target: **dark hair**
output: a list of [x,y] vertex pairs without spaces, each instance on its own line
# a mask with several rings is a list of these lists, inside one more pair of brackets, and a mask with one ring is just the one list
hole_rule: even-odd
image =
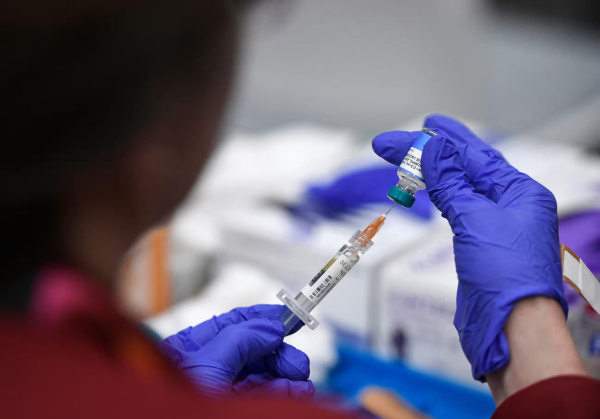
[[152,97],[155,84],[182,81],[209,83],[223,32],[235,28],[235,17],[230,0],[153,0],[147,1],[121,0],[65,0],[56,2],[45,0],[5,0],[0,8],[0,51],[2,58],[0,69],[0,99],[3,103],[0,136],[3,142],[0,157],[0,215],[7,226],[0,233],[0,264],[4,277],[0,294],[0,308],[24,308],[33,277],[50,251],[60,212],[60,190],[78,171],[113,155],[157,109],[161,98]]

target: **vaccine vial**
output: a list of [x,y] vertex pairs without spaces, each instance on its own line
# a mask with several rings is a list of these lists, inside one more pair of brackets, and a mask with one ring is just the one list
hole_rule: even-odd
[[415,195],[418,190],[425,189],[425,183],[421,168],[421,158],[423,149],[428,140],[433,136],[438,135],[436,132],[424,127],[419,135],[404,158],[398,170],[399,181],[396,186],[392,186],[388,191],[388,197],[394,202],[407,208],[411,208],[415,200]]

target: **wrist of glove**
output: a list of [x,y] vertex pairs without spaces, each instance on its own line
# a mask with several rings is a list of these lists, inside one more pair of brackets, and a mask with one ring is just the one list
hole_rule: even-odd
[[[454,252],[458,278],[457,307],[454,322],[464,352],[472,366],[473,378],[485,382],[485,375],[505,366],[511,357],[503,329],[517,301],[534,296],[545,296],[558,300],[566,316],[568,309],[563,293],[556,204],[553,194],[540,184],[508,164],[501,154],[479,139],[462,124],[445,116],[435,115],[426,119],[424,126],[440,133],[428,141],[423,150],[421,165],[430,198],[448,221],[454,234]],[[419,133],[394,131],[382,134],[373,139],[375,153],[398,166]]]
[[238,308],[193,327],[188,328],[160,342],[159,347],[166,356],[172,360],[203,393],[215,397],[226,397],[257,393],[299,398],[311,398],[314,394],[314,386],[309,379],[310,371],[310,362],[305,354],[292,346],[283,342],[284,334],[284,325],[277,320],[286,307],[278,305],[257,305],[245,308]]

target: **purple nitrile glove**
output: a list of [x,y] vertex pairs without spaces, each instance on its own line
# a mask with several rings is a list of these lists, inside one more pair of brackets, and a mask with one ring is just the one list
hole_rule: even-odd
[[[525,297],[546,296],[557,300],[567,315],[568,308],[563,294],[561,261],[559,247],[556,202],[552,193],[543,186],[507,163],[501,154],[475,136],[468,128],[453,119],[435,114],[426,119],[424,126],[439,133],[428,141],[424,148],[421,163],[424,177],[431,200],[449,222],[454,234],[454,253],[459,282],[457,296],[457,308],[454,321],[464,353],[470,361],[474,378],[484,382],[485,375],[501,368],[509,362],[510,354],[503,328],[517,302]],[[419,132],[396,132],[380,134],[373,141],[374,152],[395,165],[400,164]]]
[[315,388],[309,379],[310,365],[308,357],[296,348],[283,342],[284,334],[284,326],[278,319],[287,307],[280,305],[256,305],[245,308],[237,308],[225,314],[213,318],[194,327],[190,327],[160,342],[159,347],[204,393],[210,396],[221,397],[260,392],[267,392],[272,395],[300,398],[312,398]]

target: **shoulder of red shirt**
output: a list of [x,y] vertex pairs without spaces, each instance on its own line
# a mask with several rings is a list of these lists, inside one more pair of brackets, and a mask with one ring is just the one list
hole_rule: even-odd
[[338,412],[324,410],[309,403],[286,399],[248,398],[220,401],[203,397],[139,330],[135,323],[120,311],[109,292],[81,273],[64,266],[51,266],[42,271],[34,288],[29,312],[21,315],[0,314],[0,417],[5,418],[129,418],[234,418],[280,418],[284,411],[286,417],[295,418],[346,417]]
[[235,418],[280,418],[284,411],[287,418],[346,418],[342,413],[322,409],[311,403],[299,402],[293,400],[260,398],[219,401],[202,397],[181,375],[179,381],[173,376],[145,376],[123,364],[79,331],[73,334],[55,333],[45,330],[39,330],[25,321],[3,317],[0,321],[0,394],[1,417],[31,419],[36,418],[86,418],[90,419],[121,418]]
[[585,376],[557,376],[536,383],[516,393],[503,402],[496,411],[492,419],[544,418],[550,419],[557,418],[572,418],[577,419],[600,418],[600,381]]

